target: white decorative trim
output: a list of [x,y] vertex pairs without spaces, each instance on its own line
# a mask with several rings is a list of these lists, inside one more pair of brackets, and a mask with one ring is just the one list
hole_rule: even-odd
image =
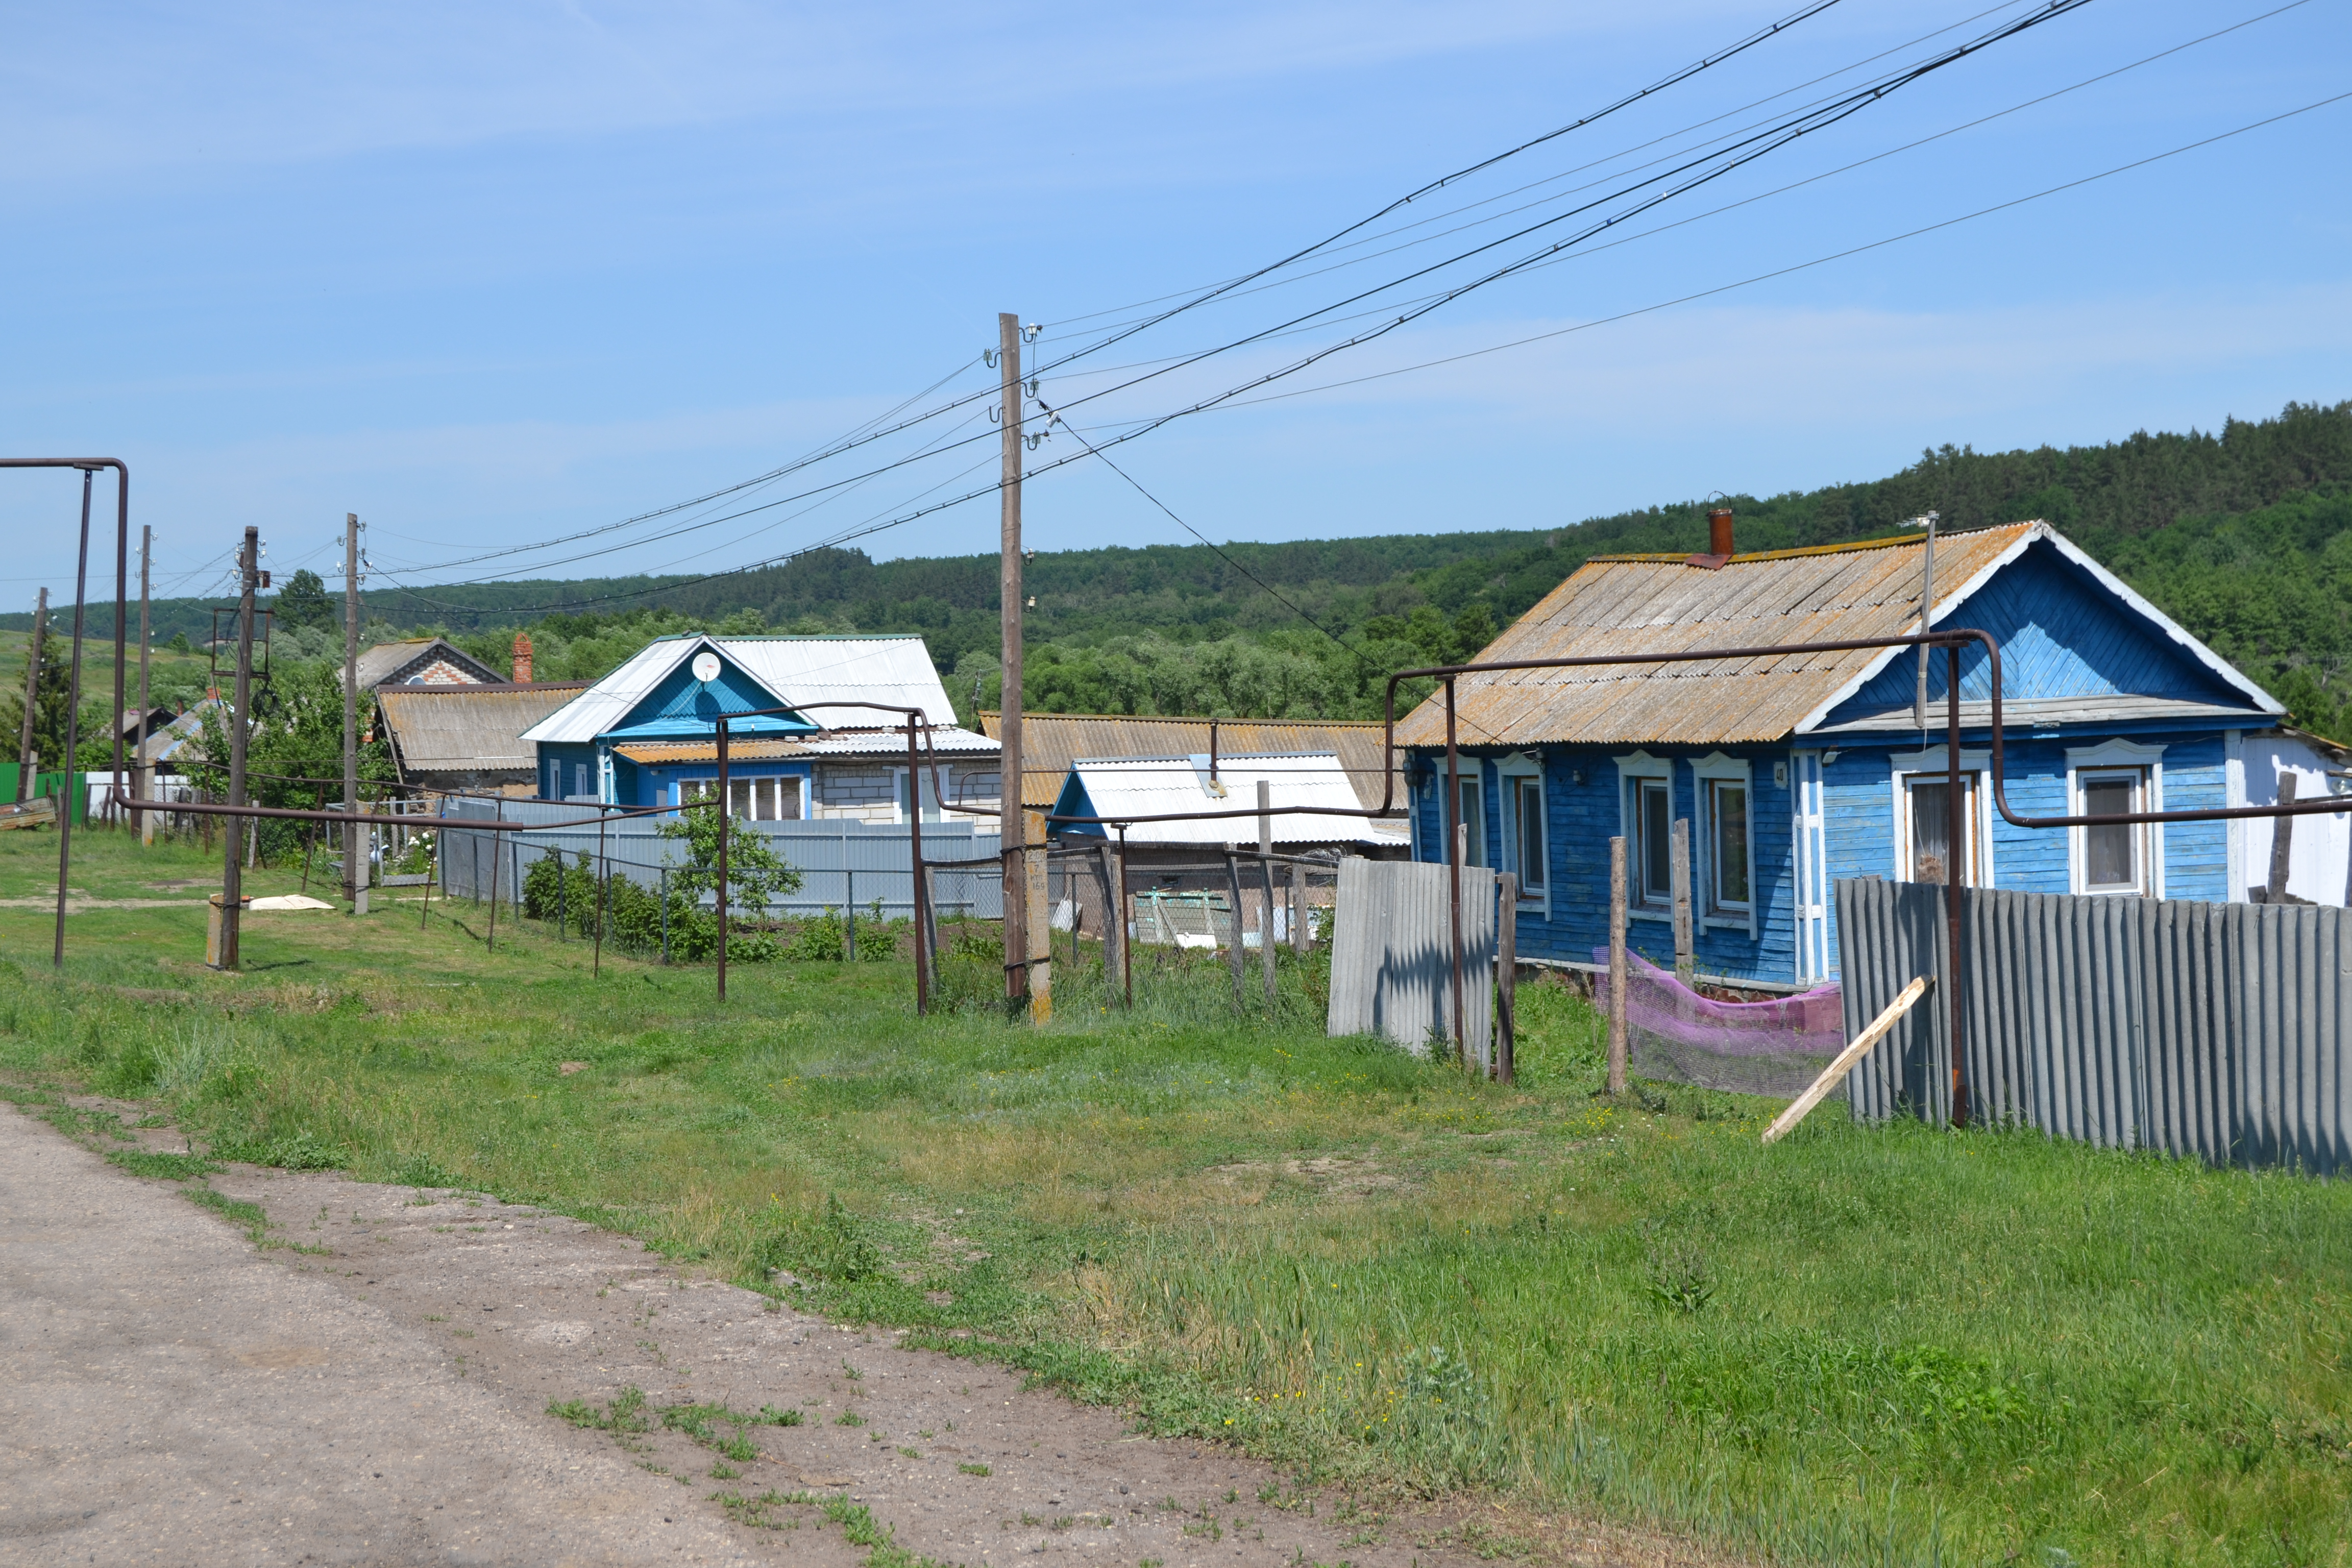
[[[2066,748],[2067,816],[2084,814],[2080,773],[2110,769],[2146,769],[2147,798],[2141,810],[2163,811],[2163,755],[2167,746],[2143,744],[2117,738],[2093,745]],[[2145,824],[2143,846],[2147,860],[2147,887],[2137,895],[2163,899],[2165,884],[2165,842],[2162,824]],[[2118,896],[2106,889],[2095,891],[2086,888],[2087,858],[2085,830],[2077,825],[2068,829],[2069,892],[2079,895]]]
[[1496,761],[1498,803],[1501,808],[1500,835],[1503,860],[1515,874],[1519,868],[1519,815],[1514,796],[1517,780],[1532,779],[1537,783],[1538,811],[1543,826],[1544,883],[1540,889],[1531,894],[1522,884],[1517,890],[1518,910],[1549,921],[1551,911],[1551,887],[1555,879],[1550,857],[1549,817],[1546,774],[1540,752],[1522,751]]
[[[1694,870],[1698,918],[1701,927],[1743,930],[1752,940],[1757,934],[1759,900],[1756,873],[1755,837],[1756,802],[1751,762],[1717,752],[1693,762],[1697,837]],[[1747,792],[1748,805],[1745,827],[1746,848],[1749,876],[1749,896],[1744,911],[1712,912],[1716,878],[1712,857],[1716,837],[1709,814],[1706,785],[1709,781],[1738,783]]]
[[[2032,543],[2047,540],[2064,559],[2084,570],[2131,610],[2149,621],[2168,638],[2230,687],[2244,694],[2258,710],[2275,716],[2284,714],[2284,706],[2045,522],[2037,521],[2020,539],[1930,608],[1929,625],[1945,620],[1995,574],[2020,557]],[[1899,656],[1911,651],[1906,648],[1883,649],[1863,666],[1863,669],[1793,727],[1795,734],[1809,734],[1844,701]],[[1906,635],[1917,632],[1916,617],[1905,629]]]
[[[1890,753],[1890,803],[1894,823],[1891,877],[1896,882],[1909,881],[1906,849],[1909,831],[1904,799],[1906,777],[1949,775],[1948,749],[1939,746],[1914,752]],[[1967,885],[1989,888],[1997,886],[1996,857],[1990,784],[1990,751],[1963,747],[1959,753],[1959,771],[1975,798],[1977,864],[1977,878]]]
[[1668,788],[1670,816],[1674,773],[1673,759],[1654,756],[1639,748],[1631,753],[1610,757],[1616,769],[1621,836],[1626,840],[1628,850],[1628,918],[1672,921],[1671,906],[1649,903],[1641,895],[1641,868],[1637,859],[1640,838],[1628,797],[1640,781],[1663,781]]

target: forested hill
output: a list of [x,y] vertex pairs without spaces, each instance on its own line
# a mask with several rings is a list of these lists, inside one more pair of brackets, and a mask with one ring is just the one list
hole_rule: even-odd
[[[1387,668],[1465,654],[1596,552],[1703,548],[1704,505],[1688,501],[1540,529],[1256,543],[1040,552],[1029,565],[1031,654],[1024,685],[1031,703],[1046,710],[1370,715]],[[1766,498],[1733,496],[1740,549],[1773,549],[1881,536],[1928,509],[1954,528],[2044,517],[2289,702],[2301,722],[2343,736],[2352,720],[2352,405],[2290,405],[2275,418],[2229,421],[2218,434],[2138,434],[2101,446],[1983,453],[1947,446],[1888,478]],[[542,676],[600,674],[657,630],[698,626],[922,633],[961,706],[995,700],[996,556],[871,561],[857,551],[829,550],[775,569],[703,582],[651,579],[489,584],[368,593],[370,616],[395,626],[440,629],[499,653],[517,625],[530,625]],[[530,607],[643,593],[623,605],[550,616]],[[176,605],[158,619],[159,637],[203,626]],[[1266,589],[1270,587],[1351,646],[1340,647]]]

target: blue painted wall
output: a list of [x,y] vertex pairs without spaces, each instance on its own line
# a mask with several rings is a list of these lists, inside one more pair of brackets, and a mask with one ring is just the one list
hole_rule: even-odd
[[[2045,542],[2038,542],[1940,622],[1943,626],[1965,626],[1989,632],[2001,644],[2005,700],[2122,693],[2239,704],[2247,700],[2180,647],[2150,628],[2142,617]],[[1916,687],[1916,657],[1903,652],[1830,716],[1829,724],[1911,703]],[[1979,648],[1962,657],[1962,698],[1984,700],[1990,696],[1990,661]],[[1946,689],[1946,661],[1940,655],[1930,659],[1930,697],[1940,700]]]
[[[569,795],[594,795],[597,785],[596,749],[592,744],[561,744],[539,742],[538,794],[543,799],[560,799]],[[574,769],[585,766],[585,784],[580,784]]]

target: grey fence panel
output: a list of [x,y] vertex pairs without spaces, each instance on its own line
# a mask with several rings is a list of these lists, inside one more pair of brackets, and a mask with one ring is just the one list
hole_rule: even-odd
[[[1848,879],[1835,883],[1841,945],[1842,1008],[1848,1038],[1860,1034],[1913,979],[1924,973],[1934,977],[1937,987],[1909,1012],[1848,1078],[1848,1100],[1856,1116],[1874,1120],[1906,1112],[1940,1121],[1948,1114],[1948,1006],[1944,1002],[1946,944],[1941,890],[1932,886]],[[1867,930],[1874,939],[1866,942],[1848,942],[1843,932]]]
[[2347,946],[2345,912],[2339,909],[2245,905],[2228,909],[2228,949],[2235,966],[2242,1015],[2248,1021],[2241,1153],[2249,1163],[2297,1167],[2318,1174],[2335,1174],[2352,1162],[2346,1140],[2352,1124],[2345,1072],[2346,1029],[2352,1025],[2352,948]]
[[[458,801],[434,825],[441,833],[437,862],[442,890],[450,898],[512,900],[534,862],[555,852],[576,864],[583,855],[611,872],[656,890],[668,870],[688,858],[684,843],[661,835],[662,817],[614,817],[600,827],[577,820],[594,807],[562,803]],[[803,887],[770,900],[770,912],[789,919],[851,906],[866,911],[879,898],[886,918],[906,918],[912,910],[911,834],[907,825],[818,818],[808,821],[740,823],[738,832],[756,834],[802,875]],[[923,824],[925,860],[980,862],[932,870],[932,894],[940,915],[997,919],[1002,914],[1002,882],[996,867],[999,836],[975,833],[969,822]],[[466,830],[462,823],[496,817],[509,821],[565,822],[571,826],[496,833]]]
[[[1962,895],[1968,1075],[1973,1118],[1987,1123],[2025,1123],[2055,1136],[2115,1148],[2142,1147],[2221,1163],[2284,1166],[2328,1175],[2352,1165],[2352,918],[2334,908],[2235,905],[1969,889]],[[1942,979],[1946,945],[1940,888],[1849,879],[1836,884],[1846,1028],[1857,1033],[1917,973]],[[1862,1120],[1909,1113],[1941,1121],[1948,1113],[1945,1005],[1922,1005],[1848,1079],[1849,1105]]]
[[2225,1164],[2236,1158],[2235,1133],[2242,1117],[2242,1074],[2233,1032],[2228,1027],[2230,965],[2224,941],[2224,906],[2174,900],[2136,900],[2143,962],[2141,986],[2146,1009],[2141,1026],[2141,1059],[2145,1064],[2143,1142],[2147,1147]]
[[[1376,1034],[1423,1055],[1452,1036],[1451,880],[1444,865],[1345,858],[1339,863],[1328,1030],[1330,1035]],[[1465,964],[1464,1008],[1465,1037],[1474,1059],[1485,1062],[1492,1030],[1497,877],[1492,870],[1465,867],[1461,871]]]

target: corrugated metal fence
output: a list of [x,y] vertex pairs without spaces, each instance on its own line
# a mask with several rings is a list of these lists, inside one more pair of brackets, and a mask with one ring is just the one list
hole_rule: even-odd
[[[2345,910],[1968,890],[1963,893],[1965,1070],[1973,1121],[2035,1126],[2057,1137],[2200,1157],[2213,1163],[2293,1167],[2328,1175],[2352,1164],[2352,1087],[2346,1075],[2352,1037],[2352,921]],[[1942,1122],[1949,1114],[1944,891],[1936,886],[1855,879],[1836,883],[1845,1030],[1856,1034],[1917,973],[1933,973],[1938,986],[1848,1079],[1850,1104],[1865,1120],[1911,1111]]]
[[[1328,1030],[1333,1037],[1372,1032],[1422,1054],[1452,1037],[1452,958],[1448,868],[1443,864],[1375,860],[1351,856],[1339,861]],[[1491,1049],[1497,874],[1488,868],[1462,868],[1465,1038],[1472,1059],[1486,1067]]]
[[[448,897],[510,900],[537,859],[559,850],[575,865],[583,853],[652,891],[662,888],[667,871],[686,858],[682,842],[659,836],[659,817],[611,819],[601,833],[594,824],[497,833],[467,831],[457,825],[467,819],[573,823],[593,807],[538,801],[489,802],[468,800],[451,802],[436,857],[441,890]],[[911,914],[910,832],[907,825],[820,819],[738,824],[738,833],[757,833],[803,877],[801,889],[771,901],[770,911],[784,918],[815,914],[827,908],[866,910],[879,898],[886,918]],[[998,835],[975,833],[970,822],[925,822],[923,847],[927,862],[978,862],[930,872],[937,915],[999,919],[1003,910]]]

